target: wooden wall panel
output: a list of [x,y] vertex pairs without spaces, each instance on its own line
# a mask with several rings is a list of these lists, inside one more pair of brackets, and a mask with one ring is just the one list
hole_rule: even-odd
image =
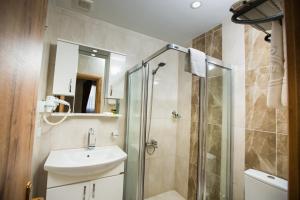
[[36,105],[37,89],[41,64],[44,26],[44,22],[46,16],[47,0],[10,0],[6,1],[2,0],[0,4],[0,105],[0,200],[25,200],[26,184],[30,179],[31,175],[31,165],[32,147],[34,130]]
[[300,200],[300,14],[299,10],[300,6],[300,0],[285,0],[285,17],[286,31],[287,59],[288,77],[289,109],[289,200]]

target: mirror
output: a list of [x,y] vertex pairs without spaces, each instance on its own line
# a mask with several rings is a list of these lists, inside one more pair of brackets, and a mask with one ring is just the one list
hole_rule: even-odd
[[[57,46],[53,84],[53,94],[62,99],[69,102],[71,104],[72,112],[77,113],[99,113],[104,112],[105,103],[104,99],[114,99],[115,102],[123,98],[124,92],[124,86],[126,67],[125,69],[126,56],[121,54],[77,44],[60,40],[58,40]],[[68,107],[61,105],[57,108],[56,112],[66,112]]]
[[88,47],[80,46],[79,49],[79,53],[78,66],[76,78],[75,98],[73,111],[76,113],[100,113],[103,106],[104,89],[105,71],[105,67],[107,64],[109,56],[109,52],[102,51]]

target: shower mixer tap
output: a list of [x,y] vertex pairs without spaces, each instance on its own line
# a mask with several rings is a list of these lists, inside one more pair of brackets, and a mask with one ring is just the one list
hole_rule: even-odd
[[148,142],[147,141],[146,146],[151,146],[155,148],[158,148],[158,142],[156,140],[152,139],[151,138],[150,142]]
[[[152,139],[150,141],[146,142],[146,150],[149,155],[152,155],[158,147],[158,142],[156,140]],[[152,152],[151,150],[152,148]]]
[[181,116],[178,112],[174,111],[172,113],[172,117],[175,119],[180,119],[181,117]]

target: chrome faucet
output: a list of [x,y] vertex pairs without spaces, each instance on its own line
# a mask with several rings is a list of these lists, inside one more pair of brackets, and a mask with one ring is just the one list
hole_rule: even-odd
[[95,130],[92,128],[90,128],[88,132],[88,147],[86,147],[90,150],[94,149],[96,146],[96,137]]

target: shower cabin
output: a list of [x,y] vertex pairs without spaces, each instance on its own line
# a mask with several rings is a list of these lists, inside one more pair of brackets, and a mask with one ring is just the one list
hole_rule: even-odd
[[207,56],[206,63],[206,77],[198,77],[185,71],[186,57],[188,53],[188,49],[170,43],[127,72],[127,106],[126,149],[128,156],[126,166],[124,190],[124,200],[131,200],[231,200],[231,132],[230,128],[231,114],[231,69],[223,66],[222,61]]

